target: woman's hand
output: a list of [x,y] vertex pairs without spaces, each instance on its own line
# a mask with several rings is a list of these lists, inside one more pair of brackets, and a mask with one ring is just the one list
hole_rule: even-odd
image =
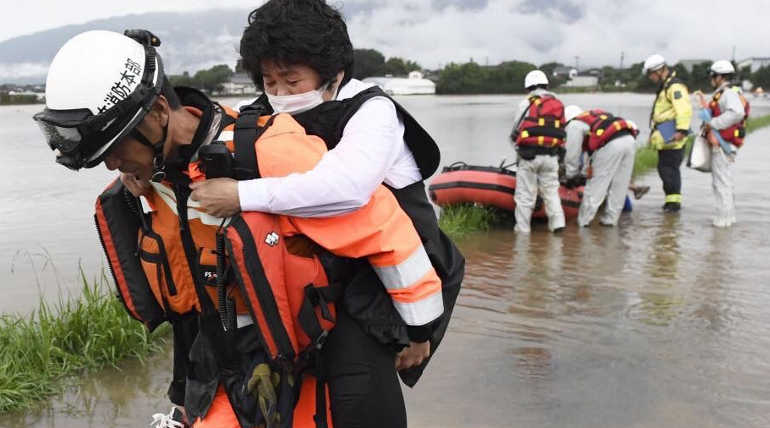
[[397,370],[407,369],[421,364],[424,360],[430,356],[430,341],[420,343],[412,342],[411,341],[409,346],[405,348],[396,355],[395,365]]
[[190,194],[190,199],[199,203],[202,210],[211,215],[222,218],[232,216],[236,214],[240,211],[240,202],[238,194],[238,182],[230,178],[216,178],[190,184],[190,188],[194,191]]

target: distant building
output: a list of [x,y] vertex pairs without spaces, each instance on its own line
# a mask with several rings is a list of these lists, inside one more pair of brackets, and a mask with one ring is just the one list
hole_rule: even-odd
[[766,66],[770,66],[770,57],[750,57],[737,63],[738,69],[742,69],[746,67],[750,67],[750,71],[753,73],[759,69]]
[[678,63],[682,65],[687,71],[688,73],[692,73],[694,65],[699,65],[703,63],[711,64],[713,61],[709,59],[686,59],[684,60],[680,60]]
[[418,71],[412,71],[407,78],[386,76],[384,77],[368,77],[362,81],[373,83],[381,87],[387,93],[393,95],[416,95],[435,94],[436,88],[435,83],[429,80],[424,78],[422,73]]
[[599,83],[599,77],[590,75],[579,75],[574,77],[573,77],[568,81],[561,86],[566,87],[575,87],[584,88],[597,87]]
[[565,66],[558,66],[554,68],[552,73],[553,77],[559,77],[572,78],[578,75],[578,70],[574,68]]
[[256,86],[252,81],[250,77],[244,72],[240,72],[234,74],[229,81],[222,84],[222,93],[229,95],[254,95],[258,92]]

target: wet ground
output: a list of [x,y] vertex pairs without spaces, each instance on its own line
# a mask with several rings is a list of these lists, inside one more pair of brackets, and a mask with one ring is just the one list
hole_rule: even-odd
[[[508,229],[468,236],[459,243],[468,260],[466,280],[449,334],[423,380],[413,390],[405,391],[411,427],[765,427],[770,425],[770,364],[766,356],[770,353],[770,199],[767,195],[770,188],[770,128],[750,135],[735,167],[738,225],[726,230],[711,227],[712,200],[709,175],[684,169],[684,209],[679,215],[662,214],[663,195],[655,172],[638,180],[653,189],[622,218],[618,228],[577,228],[573,222],[561,236],[548,233],[544,224],[535,226],[530,236],[518,236]],[[145,427],[153,412],[169,410],[165,394],[169,378],[169,355],[157,355],[144,364],[130,363],[89,377],[63,395],[27,414],[0,416],[0,427]],[[505,138],[517,99],[510,97],[409,97],[401,99],[442,143],[445,165],[457,159],[492,165],[509,152]],[[83,224],[70,222],[71,209],[89,217],[94,192],[102,186],[107,173],[93,171],[94,179],[70,191],[13,177],[0,205],[3,218],[25,223],[26,237],[46,243],[49,237],[37,232],[41,221],[58,248],[96,246],[88,218]],[[566,101],[607,108],[644,124],[650,96],[576,95]],[[19,297],[13,304],[4,299],[0,311],[25,311],[36,298],[34,279],[19,292],[19,263],[3,288]],[[0,246],[0,263],[6,263],[13,246],[25,242],[5,223],[3,233],[14,238]],[[84,263],[101,264],[98,251],[83,250]],[[70,178],[51,171],[49,182],[70,183]],[[43,293],[56,293],[57,285],[43,284]],[[25,161],[48,162],[45,152]],[[36,208],[22,219],[17,212],[27,206]],[[61,261],[62,253],[47,250],[52,259]],[[60,288],[69,289],[68,278],[62,278]],[[758,114],[769,109],[759,105]]]

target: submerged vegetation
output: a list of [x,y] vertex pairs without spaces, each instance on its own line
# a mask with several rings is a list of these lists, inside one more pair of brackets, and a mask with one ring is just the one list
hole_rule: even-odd
[[494,225],[502,223],[506,217],[503,212],[495,208],[475,205],[471,204],[459,204],[442,208],[439,220],[439,226],[447,235],[454,239],[460,238],[470,233],[489,230]]
[[120,360],[127,358],[143,359],[150,354],[163,348],[169,330],[164,327],[151,334],[141,324],[130,317],[118,299],[107,291],[108,287],[105,276],[89,283],[81,272],[83,282],[82,295],[77,298],[61,299],[54,306],[41,300],[38,309],[29,316],[0,315],[0,413],[28,409],[36,402],[61,392],[80,373],[109,366],[115,367]]
[[[443,207],[439,221],[440,228],[448,235],[454,239],[459,238],[469,233],[488,230],[493,227],[498,226],[504,219],[511,218],[500,211],[493,208],[469,204]],[[633,176],[637,176],[657,167],[658,157],[657,151],[648,147],[643,147],[637,151],[635,160]],[[747,134],[764,127],[770,126],[770,115],[747,119]],[[693,136],[688,137],[686,149],[688,153],[693,141]]]

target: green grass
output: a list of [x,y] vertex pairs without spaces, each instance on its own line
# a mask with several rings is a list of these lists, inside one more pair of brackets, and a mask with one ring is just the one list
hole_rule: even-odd
[[123,306],[116,297],[107,291],[108,287],[105,276],[89,283],[81,272],[83,284],[81,296],[64,300],[61,296],[57,304],[49,305],[41,299],[38,309],[28,316],[0,315],[0,413],[4,413],[29,409],[37,402],[59,393],[67,386],[77,381],[77,376],[85,372],[109,366],[116,367],[118,362],[127,358],[143,359],[150,354],[162,349],[170,330],[165,326],[150,335],[141,323],[129,317]]
[[469,233],[489,230],[493,226],[502,223],[506,216],[501,211],[491,207],[469,204],[458,204],[449,206],[442,208],[439,223],[440,228],[449,236],[453,239],[461,238]]
[[[634,166],[634,170],[633,175],[636,176],[648,172],[649,170],[657,167],[658,159],[658,155],[657,151],[649,147],[643,147],[637,151]],[[748,119],[746,128],[747,134],[759,129],[770,125],[770,115],[766,115]],[[690,136],[687,140],[686,147],[686,153],[689,153],[694,137]]]

